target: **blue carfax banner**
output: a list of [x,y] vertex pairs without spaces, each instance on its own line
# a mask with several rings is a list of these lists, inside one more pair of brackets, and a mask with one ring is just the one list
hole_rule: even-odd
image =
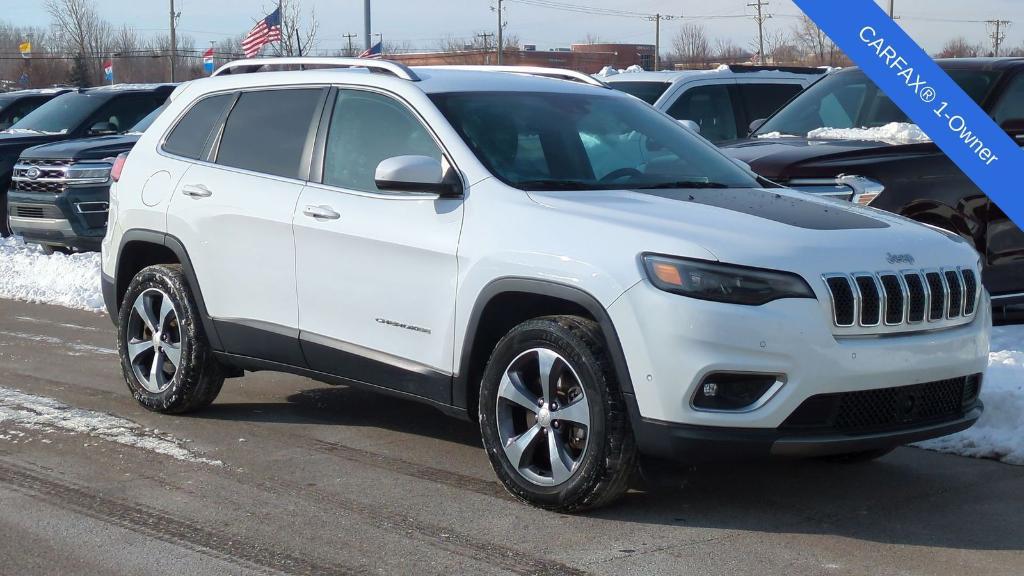
[[1020,177],[1024,168],[1024,153],[1018,145],[872,0],[793,0],[927,135],[1019,226],[1024,228],[1024,195],[1021,191]]

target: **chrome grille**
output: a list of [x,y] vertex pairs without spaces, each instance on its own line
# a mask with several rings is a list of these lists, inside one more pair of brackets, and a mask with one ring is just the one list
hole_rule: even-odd
[[[20,159],[18,163],[13,169],[12,178],[12,190],[31,192],[47,192],[57,194],[64,192],[67,187],[67,168],[71,162],[66,160],[32,160]],[[32,169],[38,170],[34,177],[27,176]]]
[[882,272],[837,273],[823,275],[830,297],[833,324],[838,327],[847,328],[853,327],[902,326],[928,322],[968,318],[974,315],[980,294],[976,273],[972,269],[952,268]]

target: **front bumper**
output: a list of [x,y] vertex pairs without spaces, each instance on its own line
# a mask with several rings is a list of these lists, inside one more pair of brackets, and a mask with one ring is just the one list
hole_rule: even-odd
[[[984,373],[987,366],[991,313],[987,295],[979,305],[976,317],[969,323],[948,329],[871,337],[836,336],[818,301],[810,299],[786,299],[755,307],[700,301],[663,292],[643,281],[626,292],[608,308],[621,342],[634,392],[626,396],[641,452],[677,459],[687,453],[718,451],[730,457],[761,454],[791,455],[859,451],[948,434],[970,426],[981,413],[980,403],[939,423],[909,424],[894,430],[839,433],[793,431],[783,426],[787,419],[812,396],[903,387]],[[748,411],[715,412],[696,409],[691,401],[707,374],[725,372],[783,375],[784,384],[762,405]]]
[[8,210],[10,227],[14,233],[22,235],[29,242],[65,247],[81,251],[98,251],[106,229],[110,188],[106,185],[93,186],[74,186],[59,194],[44,192],[29,192],[11,189],[8,193]]

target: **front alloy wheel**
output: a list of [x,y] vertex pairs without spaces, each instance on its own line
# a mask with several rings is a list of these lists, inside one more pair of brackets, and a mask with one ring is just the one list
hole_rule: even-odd
[[590,423],[590,412],[585,392],[576,373],[562,356],[550,349],[534,348],[521,353],[506,369],[499,385],[496,418],[499,438],[505,454],[523,478],[535,484],[551,486],[564,483],[579,466],[587,448]]

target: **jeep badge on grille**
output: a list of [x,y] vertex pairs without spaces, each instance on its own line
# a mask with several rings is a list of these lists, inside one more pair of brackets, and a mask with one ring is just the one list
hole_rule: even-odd
[[902,264],[913,265],[915,262],[915,258],[910,254],[897,254],[887,253],[887,259],[888,263],[893,264]]

